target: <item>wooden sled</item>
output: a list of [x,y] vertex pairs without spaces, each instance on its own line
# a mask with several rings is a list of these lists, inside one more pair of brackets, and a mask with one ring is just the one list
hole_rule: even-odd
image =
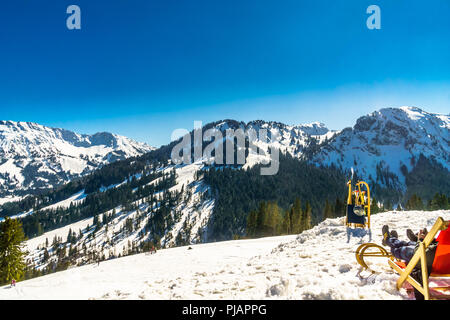
[[358,181],[355,186],[355,190],[352,190],[352,183],[350,179],[347,183],[348,189],[348,196],[347,200],[346,213],[345,224],[347,228],[347,242],[349,242],[353,230],[364,230],[369,236],[369,241],[371,241],[370,216],[371,207],[371,203],[370,190],[369,186],[366,182],[362,181]]

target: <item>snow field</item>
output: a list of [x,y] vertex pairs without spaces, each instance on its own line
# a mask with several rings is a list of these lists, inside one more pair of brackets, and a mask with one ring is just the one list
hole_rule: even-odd
[[[135,255],[84,266],[17,283],[17,288],[4,287],[0,292],[0,299],[202,299],[230,299],[234,300],[249,299],[301,299],[392,300],[410,299],[405,289],[395,290],[395,283],[398,277],[388,266],[386,259],[380,258],[375,263],[376,267],[386,272],[369,277],[362,272],[363,278],[358,277],[359,266],[355,259],[355,250],[362,243],[368,242],[368,235],[362,238],[354,237],[347,243],[346,229],[341,218],[327,220],[300,235],[201,244],[161,250],[152,255],[146,254]],[[381,244],[381,227],[385,224],[398,231],[400,238],[406,239],[406,229],[411,228],[414,232],[424,227],[430,228],[439,216],[450,220],[450,209],[430,212],[415,211],[403,212],[386,212],[372,216],[372,242]]]

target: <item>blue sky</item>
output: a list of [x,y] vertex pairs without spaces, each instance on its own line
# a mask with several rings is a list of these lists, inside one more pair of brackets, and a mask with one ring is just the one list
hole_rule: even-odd
[[[334,130],[353,125],[357,117],[383,107],[410,105],[419,106],[430,112],[450,113],[450,0],[369,0],[141,0],[114,1],[72,0],[17,0],[2,3],[0,10],[0,119],[37,122],[45,125],[66,128],[82,133],[108,131],[128,136],[155,146],[169,143],[172,131],[178,128],[192,129],[194,120],[207,122],[229,118],[246,121],[258,119],[280,121],[291,125],[320,120]],[[76,3],[81,9],[81,30],[67,30],[66,25],[66,7]],[[376,3],[381,9],[381,30],[369,30],[366,26],[366,7]]]

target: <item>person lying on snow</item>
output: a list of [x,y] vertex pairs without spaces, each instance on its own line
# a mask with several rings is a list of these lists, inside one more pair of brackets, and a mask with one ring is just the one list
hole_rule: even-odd
[[[402,241],[398,239],[398,233],[393,229],[390,233],[388,225],[383,225],[382,230],[383,239],[382,242],[383,246],[388,246],[391,248],[391,252],[394,257],[398,259],[403,260],[407,263],[411,260],[419,246],[419,241],[423,241],[423,240],[427,234],[427,228],[422,229],[416,234],[410,229],[407,230],[407,236],[410,241]],[[434,238],[433,240],[426,250],[426,255],[428,276],[430,276],[438,242]],[[411,277],[418,281],[422,286],[422,276],[420,263],[418,263],[411,273]],[[414,293],[416,300],[423,300],[424,296],[419,291],[414,288]]]

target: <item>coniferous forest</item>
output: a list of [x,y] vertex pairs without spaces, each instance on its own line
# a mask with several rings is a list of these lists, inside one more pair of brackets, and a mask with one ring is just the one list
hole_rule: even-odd
[[205,182],[212,187],[213,194],[216,199],[214,214],[208,228],[209,232],[208,239],[215,240],[231,239],[235,235],[244,236],[246,229],[247,217],[251,211],[259,209],[261,202],[269,202],[275,204],[282,210],[288,210],[297,198],[311,207],[311,223],[315,224],[322,220],[323,216],[322,210],[327,199],[330,203],[343,203],[345,199],[347,177],[342,172],[335,168],[318,167],[293,158],[289,155],[280,155],[280,165],[278,173],[272,176],[264,176],[260,175],[261,164],[246,170],[239,170],[228,168],[214,168],[206,171],[204,175]]

